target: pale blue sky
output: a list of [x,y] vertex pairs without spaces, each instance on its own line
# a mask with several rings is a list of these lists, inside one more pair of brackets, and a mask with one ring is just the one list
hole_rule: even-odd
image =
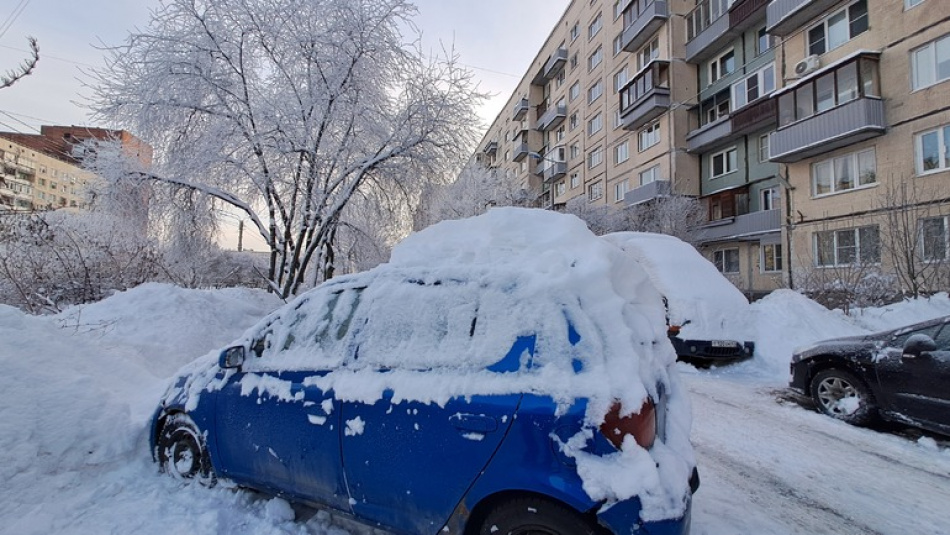
[[[41,124],[90,124],[86,112],[81,106],[86,90],[81,86],[82,69],[101,65],[103,54],[94,47],[102,43],[112,45],[121,43],[133,28],[147,26],[150,8],[159,5],[159,0],[0,0],[0,71],[7,71],[27,56],[26,37],[32,35],[40,41],[41,59],[35,73],[10,88],[0,91],[0,130],[32,132]],[[423,34],[423,44],[428,49],[440,49],[440,43],[454,44],[462,62],[471,68],[483,90],[497,95],[480,111],[486,125],[499,112],[570,0],[416,0],[419,12],[416,22]]]

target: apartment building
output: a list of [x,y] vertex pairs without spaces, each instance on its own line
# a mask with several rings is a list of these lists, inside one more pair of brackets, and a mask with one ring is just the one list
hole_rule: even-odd
[[816,273],[832,280],[842,268],[873,266],[882,273],[895,271],[882,252],[896,194],[919,216],[913,232],[927,234],[915,253],[923,263],[946,259],[950,246],[946,201],[950,193],[945,181],[950,163],[950,84],[941,83],[950,78],[950,19],[938,15],[947,0],[625,0],[573,0],[506,105],[487,132],[477,152],[483,162],[521,180],[525,188],[538,194],[538,206],[557,209],[573,198],[623,209],[675,193],[700,198],[707,211],[707,221],[698,231],[700,250],[747,295],[754,298],[782,286],[800,287],[815,280]]
[[152,150],[150,146],[127,131],[75,126],[55,126],[43,125],[39,134],[24,134],[16,132],[0,132],[0,179],[0,210],[26,211],[65,208],[82,208],[86,201],[86,188],[96,176],[82,168],[72,148],[88,139],[109,140],[118,140],[123,150],[147,166],[152,161]]
[[[945,15],[950,4],[944,0],[859,0],[837,1],[772,0],[767,7],[768,32],[780,39],[775,56],[783,58],[781,86],[772,96],[777,108],[777,127],[768,140],[771,161],[780,163],[789,185],[788,218],[792,283],[800,286],[860,275],[862,271],[879,272],[892,276],[903,271],[933,268],[947,259],[950,200],[950,19]],[[931,289],[947,288],[946,277]]]

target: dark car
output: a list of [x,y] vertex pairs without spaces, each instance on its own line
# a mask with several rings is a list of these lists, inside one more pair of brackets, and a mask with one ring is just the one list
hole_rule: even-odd
[[730,340],[684,339],[679,336],[680,332],[680,326],[671,325],[668,329],[668,335],[679,360],[701,367],[705,367],[752,358],[755,348],[754,342],[748,341],[742,342]]
[[828,415],[856,425],[866,425],[879,418],[912,425],[943,434],[950,434],[950,315],[922,323],[870,335],[827,340],[798,350],[792,355],[790,388],[813,398],[819,410]]

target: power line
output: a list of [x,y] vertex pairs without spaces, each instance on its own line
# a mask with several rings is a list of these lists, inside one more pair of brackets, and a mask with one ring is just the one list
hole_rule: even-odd
[[16,20],[29,4],[31,0],[20,0],[20,1],[11,13],[0,27],[0,38],[2,38]]

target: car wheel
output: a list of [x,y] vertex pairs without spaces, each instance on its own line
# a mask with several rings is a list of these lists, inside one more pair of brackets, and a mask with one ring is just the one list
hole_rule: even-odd
[[177,413],[168,416],[157,440],[157,453],[161,470],[177,479],[194,479],[207,486],[213,486],[216,480],[211,465],[204,438],[191,418],[185,414]]
[[489,512],[479,528],[479,535],[591,535],[599,533],[598,528],[571,509],[557,503],[538,498],[529,497],[510,500],[496,507]]
[[865,383],[849,372],[837,369],[826,369],[815,375],[811,382],[811,394],[820,411],[828,415],[854,425],[865,425],[873,421],[877,412],[873,396]]

